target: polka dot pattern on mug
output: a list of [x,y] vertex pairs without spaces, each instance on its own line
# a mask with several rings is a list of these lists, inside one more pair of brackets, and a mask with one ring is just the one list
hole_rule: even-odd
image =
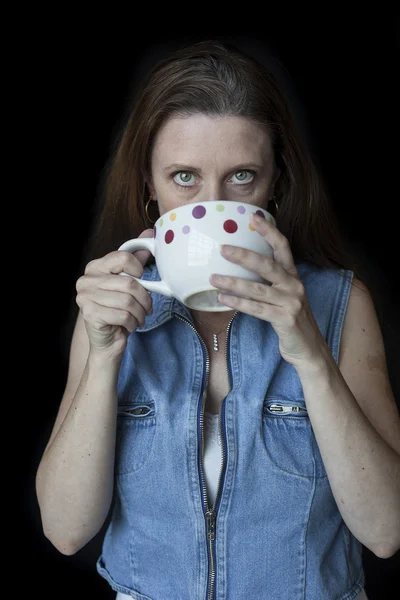
[[227,220],[226,220],[223,225],[224,230],[228,233],[234,233],[237,231],[238,227],[237,223],[233,220],[229,220],[231,219]]
[[204,206],[200,205],[198,206],[197,206],[192,210],[192,214],[194,218],[199,219],[203,218],[206,214],[206,209]]
[[168,244],[170,244],[173,240],[175,236],[174,237],[174,232],[172,230],[168,230],[165,235],[165,242]]
[[[232,219],[227,219],[222,222],[222,226],[225,232],[233,235],[239,228],[241,215],[250,214],[254,211],[248,210],[253,205],[239,205],[236,210],[238,214],[238,220]],[[203,219],[206,215],[209,208],[203,205],[198,205],[193,208],[191,215],[194,219],[199,220]],[[166,244],[172,243],[175,237],[175,233],[172,229],[168,229],[164,235],[164,239]],[[186,236],[191,230],[189,223],[184,223],[180,228],[181,232]],[[225,212],[225,206],[222,204],[215,204],[214,209],[219,213]],[[176,212],[171,212],[168,218],[173,222],[177,220],[178,216]],[[264,218],[265,218],[265,214],[259,209],[254,213]],[[164,218],[160,218],[158,224],[159,228],[162,228],[164,224]],[[252,231],[256,231],[254,227],[248,222],[248,228]],[[154,225],[154,239],[158,233],[158,229]]]

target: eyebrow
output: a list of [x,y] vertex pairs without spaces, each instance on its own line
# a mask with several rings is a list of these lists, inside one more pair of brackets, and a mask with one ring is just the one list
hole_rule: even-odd
[[[202,174],[202,169],[197,167],[179,163],[172,163],[172,164],[164,168],[164,172],[168,172],[173,170],[180,171],[194,171]],[[257,169],[262,170],[263,166],[256,163],[251,162],[247,163],[241,163],[228,169],[228,173],[231,172],[235,172],[240,170],[251,169]]]

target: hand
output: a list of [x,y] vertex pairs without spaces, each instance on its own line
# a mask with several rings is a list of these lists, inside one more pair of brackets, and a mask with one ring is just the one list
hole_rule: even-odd
[[232,308],[270,323],[279,337],[279,349],[283,359],[297,367],[317,357],[321,346],[325,344],[306,297],[305,289],[297,271],[287,238],[272,224],[263,218],[255,218],[252,214],[252,224],[260,235],[264,236],[273,249],[273,258],[269,258],[255,252],[228,245],[223,246],[221,253],[227,260],[239,264],[262,277],[267,283],[252,282],[241,278],[226,276],[212,275],[210,279],[213,286],[235,295],[220,294],[219,301]]
[[[99,259],[94,260],[88,263],[83,276],[79,278],[76,284],[77,295],[76,301],[81,310],[89,339],[91,350],[100,351],[105,351],[114,356],[120,356],[125,349],[128,335],[144,324],[146,314],[152,314],[152,302],[150,294],[132,277],[123,277],[119,274],[123,272],[129,275],[140,278],[143,272],[143,267],[151,253],[142,250],[133,254],[121,251],[114,251]],[[153,230],[149,229],[142,232],[138,237],[153,237]]]

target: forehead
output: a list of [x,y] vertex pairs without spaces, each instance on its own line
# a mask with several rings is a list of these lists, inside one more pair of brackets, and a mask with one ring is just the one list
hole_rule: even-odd
[[268,159],[272,153],[272,142],[266,127],[262,126],[247,118],[234,116],[220,117],[212,117],[201,114],[197,114],[186,117],[175,116],[168,119],[159,130],[156,136],[153,148],[153,160],[162,164],[173,161],[189,162],[207,158],[213,160],[222,155],[240,162]]

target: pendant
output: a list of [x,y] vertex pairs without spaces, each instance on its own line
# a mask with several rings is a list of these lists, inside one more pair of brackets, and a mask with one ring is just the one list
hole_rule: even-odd
[[213,333],[213,349],[216,353],[219,349],[218,340],[217,334],[215,333]]

